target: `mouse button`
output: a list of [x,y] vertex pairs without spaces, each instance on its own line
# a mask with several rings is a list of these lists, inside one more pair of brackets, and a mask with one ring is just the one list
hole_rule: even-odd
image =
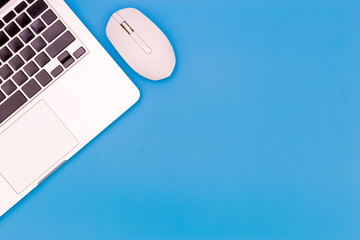
[[121,16],[119,13],[120,12],[115,12],[112,17],[120,24],[125,21]]
[[134,40],[142,49],[146,54],[151,54],[152,52],[152,50],[136,32],[133,32],[130,34],[131,36]]
[[125,20],[123,21],[129,20],[142,18],[144,16],[142,16],[143,14],[138,10],[134,8],[124,8],[126,9],[122,9],[116,12],[118,16]]
[[[143,54],[142,51],[135,42],[129,35],[126,31],[124,31],[114,18],[111,18],[111,19],[108,24],[106,30],[106,34],[108,38],[112,44],[119,53],[121,55],[124,57],[128,55],[138,55],[135,53],[139,52],[139,54]],[[132,49],[140,49],[137,51]]]
[[146,16],[141,14],[141,17],[134,19],[126,19],[127,23],[139,37],[132,37],[142,49],[148,54],[148,50],[143,43],[145,43],[151,50],[151,54],[162,52],[165,47],[166,51],[169,43],[167,38],[161,30],[149,19]]
[[138,10],[133,8],[129,8],[118,11],[117,14],[124,20],[122,21],[126,21],[129,26],[141,36],[143,31],[147,29],[151,31],[155,27],[151,24],[153,24],[150,19]]

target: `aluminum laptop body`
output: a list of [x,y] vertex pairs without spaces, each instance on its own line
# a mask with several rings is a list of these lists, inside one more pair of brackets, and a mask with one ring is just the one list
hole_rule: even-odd
[[63,0],[0,0],[0,20],[0,174],[0,217],[2,215],[43,181],[48,176],[77,152],[128,109],[139,99],[139,91],[70,9]]

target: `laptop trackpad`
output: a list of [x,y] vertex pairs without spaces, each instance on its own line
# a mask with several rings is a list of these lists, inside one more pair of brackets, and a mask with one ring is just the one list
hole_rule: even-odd
[[61,121],[44,101],[40,101],[19,119],[2,133],[0,135],[0,174],[4,177],[17,193],[20,193],[58,162],[78,144],[77,140]]

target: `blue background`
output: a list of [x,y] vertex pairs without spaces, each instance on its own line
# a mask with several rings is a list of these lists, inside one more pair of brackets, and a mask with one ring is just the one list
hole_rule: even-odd
[[[52,176],[0,219],[0,240],[19,239],[148,239],[247,239],[251,240],[290,239],[360,239],[360,162],[360,80],[359,56],[360,52],[359,1],[311,0],[292,1],[282,0],[178,0],[65,0],[140,89],[142,96],[138,103]],[[173,76],[166,81],[152,82],[144,79],[131,70],[116,52],[105,36],[105,27],[108,19],[114,11],[129,6],[136,7],[150,17],[169,37],[176,51],[178,63]]]

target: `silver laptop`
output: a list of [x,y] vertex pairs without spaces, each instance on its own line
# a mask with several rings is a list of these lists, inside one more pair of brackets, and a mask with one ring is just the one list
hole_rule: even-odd
[[139,91],[70,9],[63,0],[0,0],[0,139],[0,216],[2,215],[38,185],[136,102],[139,98]]

